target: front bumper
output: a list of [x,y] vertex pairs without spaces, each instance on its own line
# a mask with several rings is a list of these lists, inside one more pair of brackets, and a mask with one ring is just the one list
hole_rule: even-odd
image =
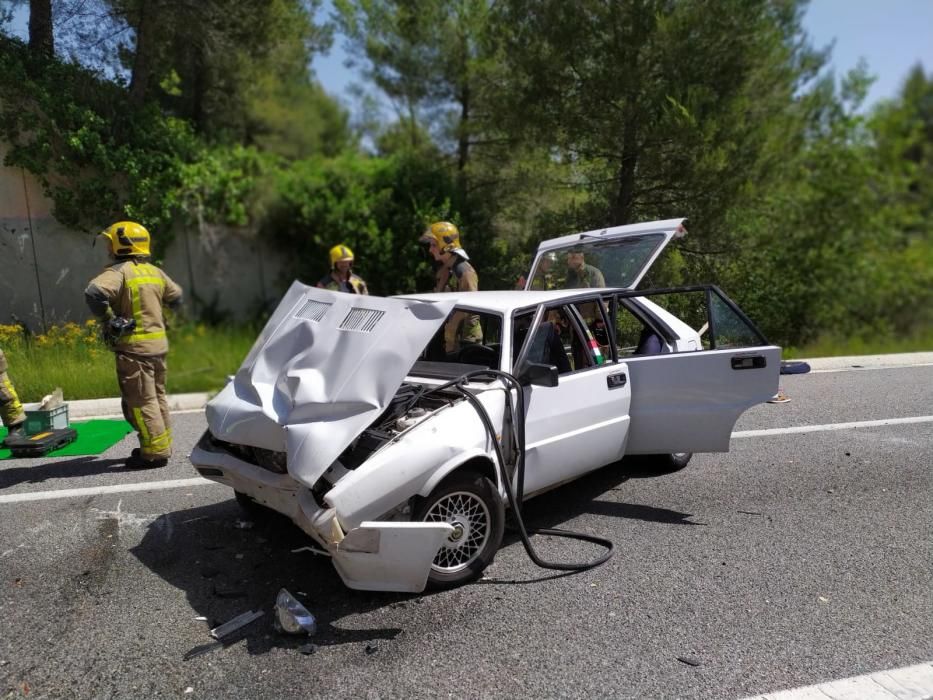
[[212,444],[206,432],[189,457],[196,470],[205,478],[227,485],[261,504],[287,516],[326,550],[345,585],[353,589],[404,592],[419,592],[424,590],[433,560],[443,542],[454,530],[448,523],[366,521],[346,532],[341,528],[336,508],[323,508],[316,501],[308,488],[294,480],[289,474],[276,474],[240,459]]

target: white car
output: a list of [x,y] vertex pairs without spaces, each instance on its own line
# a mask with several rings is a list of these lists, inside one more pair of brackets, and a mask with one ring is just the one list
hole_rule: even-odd
[[[684,232],[681,219],[576,234],[541,243],[525,290],[359,297],[293,283],[232,381],[207,406],[208,429],[189,458],[202,476],[230,486],[244,505],[260,504],[288,516],[326,551],[347,586],[367,590],[410,591],[458,585],[478,577],[493,558],[502,540],[508,485],[527,498],[629,455],[652,455],[662,470],[683,467],[693,452],[728,451],[732,428],[742,412],[776,394],[781,355],[729,299],[713,286],[635,292],[631,291],[670,240]],[[465,322],[481,330],[481,341],[445,347],[445,326]],[[595,283],[607,286],[560,288]]]

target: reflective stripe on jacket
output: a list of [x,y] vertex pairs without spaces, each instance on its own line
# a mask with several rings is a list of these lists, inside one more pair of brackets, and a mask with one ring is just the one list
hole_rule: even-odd
[[182,289],[163,271],[155,265],[137,260],[127,260],[114,263],[91,281],[85,292],[86,299],[92,312],[104,322],[114,315],[135,320],[135,327],[131,334],[117,339],[113,349],[140,355],[163,355],[169,350],[162,305],[174,306],[181,301]]

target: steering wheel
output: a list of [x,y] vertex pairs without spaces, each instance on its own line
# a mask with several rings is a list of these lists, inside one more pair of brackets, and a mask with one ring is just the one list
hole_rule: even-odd
[[466,364],[472,364],[484,366],[488,368],[492,367],[496,361],[496,352],[493,348],[480,344],[468,344],[461,348],[457,356],[458,362]]

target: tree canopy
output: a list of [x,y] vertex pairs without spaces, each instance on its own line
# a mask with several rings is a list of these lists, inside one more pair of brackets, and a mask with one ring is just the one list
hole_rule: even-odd
[[[326,271],[326,249],[340,241],[352,246],[373,292],[388,294],[427,288],[430,268],[414,242],[426,222],[439,218],[454,220],[479,271],[481,288],[512,287],[538,240],[576,230],[677,216],[690,217],[689,232],[655,267],[649,283],[721,282],[775,342],[801,344],[818,338],[928,333],[933,323],[933,78],[919,65],[910,71],[897,97],[869,107],[862,103],[871,79],[865,65],[838,79],[827,69],[830,49],[814,47],[802,28],[804,0],[723,0],[714,13],[700,0],[438,0],[334,0],[332,16],[324,18],[320,0],[273,0],[261,3],[197,0],[0,0],[0,136],[11,145],[5,162],[33,171],[53,199],[59,220],[90,231],[117,215],[169,230],[211,222],[243,227],[289,250],[295,274],[311,283]],[[368,114],[365,132],[316,80],[311,65],[335,41],[343,42],[375,102],[389,100],[395,114]],[[10,35],[13,12],[28,12],[28,40]]]

